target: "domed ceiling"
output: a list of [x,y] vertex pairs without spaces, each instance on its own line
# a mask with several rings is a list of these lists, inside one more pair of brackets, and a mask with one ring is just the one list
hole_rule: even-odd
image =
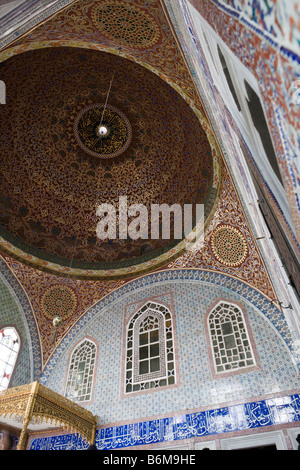
[[[0,106],[0,178],[0,258],[9,279],[13,278],[13,288],[22,301],[24,291],[30,304],[24,311],[32,336],[38,331],[40,349],[34,344],[35,367],[43,370],[62,339],[92,306],[126,284],[139,277],[142,284],[147,284],[147,274],[156,270],[164,280],[167,271],[184,270],[187,279],[193,269],[203,270],[203,280],[213,271],[230,276],[252,286],[270,299],[277,297],[248,223],[237,191],[211,126],[199,91],[171,21],[161,0],[78,0],[49,16],[42,14],[28,32],[12,30],[0,55],[0,78],[6,82],[7,94],[6,106]],[[103,202],[118,204],[119,196],[128,196],[128,204],[143,203],[148,209],[152,203],[163,204],[204,203],[206,220],[205,243],[199,250],[185,252],[179,240],[99,240],[96,235],[97,218],[96,207]],[[58,312],[63,321],[53,342],[53,318]],[[100,137],[100,122],[107,132]],[[232,122],[222,105],[226,119]]]
[[118,208],[119,196],[127,196],[128,205],[142,203],[148,208],[150,214],[151,204],[202,204],[211,209],[217,193],[211,190],[214,172],[210,143],[198,117],[184,99],[170,86],[158,76],[140,65],[121,57],[109,53],[70,47],[57,47],[29,51],[13,56],[1,64],[1,77],[7,85],[7,105],[0,108],[0,154],[1,187],[0,194],[0,228],[2,237],[15,247],[30,255],[26,262],[33,264],[35,259],[94,272],[108,268],[117,270],[127,266],[138,265],[165,253],[177,244],[178,240],[151,239],[101,240],[96,236],[96,228],[99,218],[95,213],[99,204],[110,203]]

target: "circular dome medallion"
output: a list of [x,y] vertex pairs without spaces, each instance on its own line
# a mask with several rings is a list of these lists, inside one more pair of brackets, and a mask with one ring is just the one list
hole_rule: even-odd
[[101,104],[93,104],[83,109],[77,116],[74,123],[74,131],[77,142],[82,149],[89,154],[97,157],[106,159],[116,157],[125,151],[130,144],[132,137],[132,129],[129,121],[124,114],[113,106]]
[[100,5],[96,5],[92,12],[93,21],[98,31],[110,40],[114,40],[130,46],[140,48],[153,46],[158,40],[160,35],[159,28],[155,19],[149,12],[149,8],[143,8],[130,4],[120,1],[121,2],[102,1]]
[[245,238],[239,230],[235,228],[230,226],[223,225],[216,228],[212,235],[211,243],[213,252],[217,259],[224,264],[230,266],[236,266],[242,263],[245,259],[247,255],[247,246]]
[[59,285],[55,285],[48,288],[43,294],[41,298],[41,310],[45,317],[52,320],[58,315],[64,320],[70,317],[75,311],[77,307],[77,297],[75,293],[72,288],[65,286]]

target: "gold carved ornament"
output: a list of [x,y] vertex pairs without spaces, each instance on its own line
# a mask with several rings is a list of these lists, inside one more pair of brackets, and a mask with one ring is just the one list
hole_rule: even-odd
[[18,417],[23,419],[23,423],[18,445],[18,450],[23,450],[26,448],[27,434],[27,429],[31,421],[40,422],[41,420],[56,425],[61,425],[70,431],[79,433],[90,443],[94,443],[97,421],[97,417],[84,408],[59,394],[51,390],[37,382],[8,389],[0,392],[0,416]]

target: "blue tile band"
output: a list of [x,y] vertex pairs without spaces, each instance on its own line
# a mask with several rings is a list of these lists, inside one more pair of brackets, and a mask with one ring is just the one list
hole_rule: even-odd
[[[294,394],[290,396],[280,397],[204,411],[191,413],[173,417],[156,419],[142,422],[104,428],[97,430],[96,437],[97,448],[103,450],[111,450],[143,445],[158,444],[214,435],[220,437],[220,434],[256,429],[276,425],[283,425],[299,421],[300,427],[300,394]],[[86,449],[88,444],[82,440],[78,434],[63,435],[31,439],[30,450],[75,450]]]

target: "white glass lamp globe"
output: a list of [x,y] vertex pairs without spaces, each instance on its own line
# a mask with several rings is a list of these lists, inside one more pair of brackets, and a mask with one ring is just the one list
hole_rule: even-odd
[[56,328],[60,326],[61,326],[62,322],[62,318],[60,316],[56,316],[53,320],[53,326]]
[[108,130],[106,126],[101,125],[101,126],[98,127],[98,134],[101,136],[105,136],[107,134]]

